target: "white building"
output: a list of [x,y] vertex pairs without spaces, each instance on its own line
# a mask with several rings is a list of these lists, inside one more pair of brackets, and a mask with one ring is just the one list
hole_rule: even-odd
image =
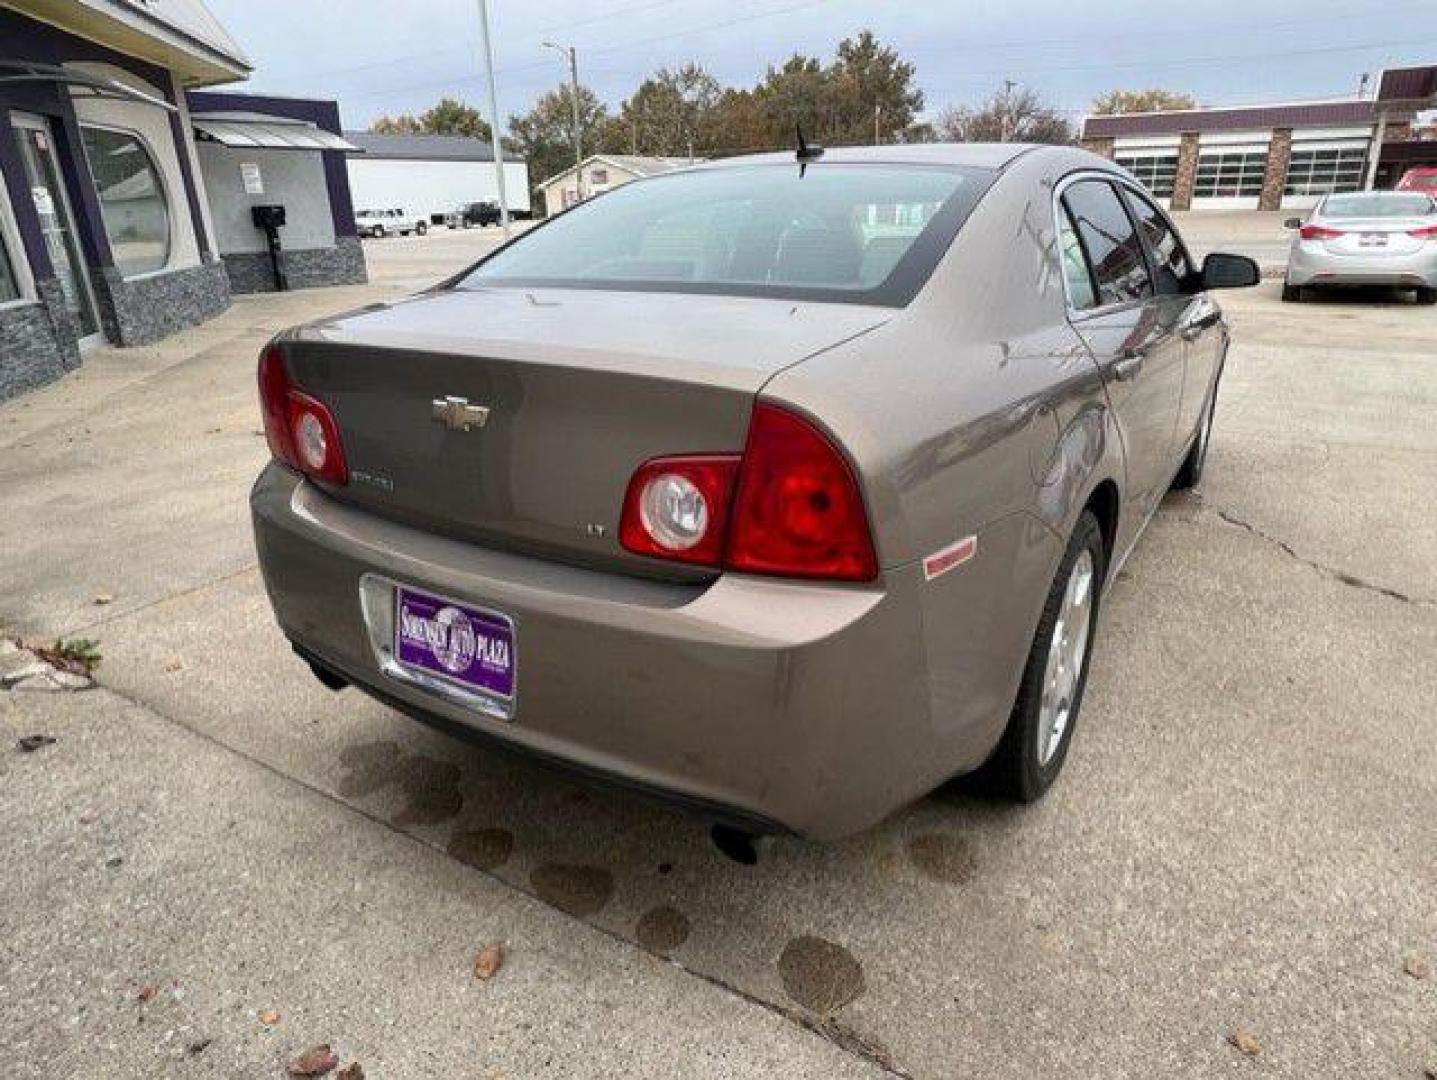
[[654,157],[631,155],[601,154],[588,157],[580,167],[573,166],[541,182],[539,188],[543,195],[547,214],[552,216],[580,201],[637,179],[675,170],[704,160],[684,157]]
[[[442,222],[445,214],[462,205],[480,201],[498,202],[498,188],[492,146],[482,140],[455,136],[405,135],[346,132],[344,137],[362,151],[348,158],[349,185],[355,210],[402,209],[406,218],[426,218],[436,224]],[[512,214],[526,217],[530,210],[529,177],[526,162],[505,158],[505,197]]]

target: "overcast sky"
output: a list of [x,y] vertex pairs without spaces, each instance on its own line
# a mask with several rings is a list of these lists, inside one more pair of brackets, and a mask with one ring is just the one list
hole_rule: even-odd
[[[1437,0],[1199,0],[1186,4],[1146,0],[552,0],[490,0],[502,113],[519,113],[566,75],[561,57],[539,44],[546,39],[579,46],[580,78],[615,107],[648,72],[697,60],[727,84],[748,85],[796,51],[828,58],[839,40],[867,26],[915,64],[930,114],[949,104],[976,103],[1007,77],[1019,80],[1077,119],[1095,94],[1108,88],[1158,85],[1195,94],[1207,105],[1354,95],[1359,72],[1437,61]],[[475,0],[207,0],[256,65],[249,90],[338,99],[346,126],[362,128],[379,114],[420,111],[447,93],[483,107]]]

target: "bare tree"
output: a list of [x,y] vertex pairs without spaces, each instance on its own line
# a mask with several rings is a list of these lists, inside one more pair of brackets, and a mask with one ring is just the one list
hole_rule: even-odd
[[944,141],[967,142],[1016,142],[1066,144],[1074,141],[1074,132],[1071,124],[1059,113],[1044,103],[1035,92],[1012,83],[1006,84],[979,108],[950,106],[941,112],[935,125],[938,138]]

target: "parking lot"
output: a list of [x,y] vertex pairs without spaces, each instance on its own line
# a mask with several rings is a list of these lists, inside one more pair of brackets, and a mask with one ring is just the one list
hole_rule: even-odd
[[[9,832],[0,859],[0,1054],[9,1077],[279,1076],[298,1050],[329,1041],[373,1078],[431,1076],[1414,1077],[1437,1071],[1437,978],[1418,974],[1437,963],[1437,682],[1437,310],[1376,295],[1282,305],[1276,281],[1221,297],[1234,331],[1201,491],[1168,498],[1106,599],[1083,720],[1063,779],[1042,803],[1018,810],[950,785],[869,832],[833,846],[778,838],[750,868],[719,855],[694,818],[441,737],[353,691],[330,695],[314,681],[275,628],[255,563],[245,496],[267,455],[254,396],[254,355],[285,324],[412,291],[457,269],[496,240],[489,228],[365,243],[370,285],[238,299],[229,313],[149,348],[96,351],[76,375],[0,407],[0,621],[25,640],[94,637],[103,656],[97,689],[79,693],[0,693],[0,816]],[[1285,244],[1276,214],[1192,217],[1195,248],[1238,247],[1270,266]],[[489,981],[474,978],[475,952],[500,941],[505,965]],[[26,755],[12,745],[33,732],[58,741]]]

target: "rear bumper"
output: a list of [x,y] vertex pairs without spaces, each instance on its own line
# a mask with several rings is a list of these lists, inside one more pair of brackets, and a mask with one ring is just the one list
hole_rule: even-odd
[[[823,585],[725,574],[709,584],[669,584],[587,570],[483,548],[416,530],[339,503],[279,466],[269,465],[253,487],[251,508],[263,576],[279,625],[302,654],[389,703],[426,720],[697,806],[719,819],[828,839],[863,829],[989,753],[1001,722],[938,734],[933,726],[919,566],[893,570],[872,586]],[[514,720],[499,720],[386,674],[361,612],[361,580],[375,575],[496,609],[514,619],[518,678]]]
[[1409,255],[1335,255],[1309,250],[1309,246],[1300,242],[1293,245],[1287,270],[1287,282],[1294,286],[1317,285],[1380,285],[1437,288],[1437,245],[1428,242],[1420,252]]

